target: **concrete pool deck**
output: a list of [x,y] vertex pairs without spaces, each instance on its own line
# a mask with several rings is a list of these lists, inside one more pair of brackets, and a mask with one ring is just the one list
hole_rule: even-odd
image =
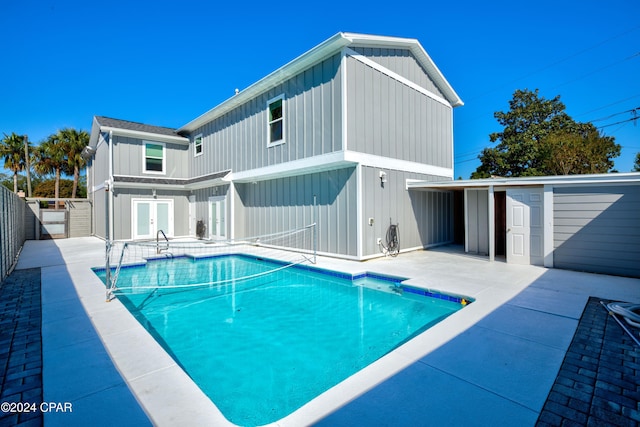
[[[467,424],[482,425],[534,425],[551,389],[589,297],[640,303],[640,280],[527,266],[517,266],[464,255],[442,249],[401,254],[398,258],[382,258],[361,263],[318,257],[318,267],[353,273],[369,271],[411,278],[407,284],[473,297],[473,303],[320,396],[276,424],[282,426],[354,424],[357,420],[365,421],[359,412],[365,407],[370,420],[379,420],[381,425]],[[104,242],[95,238],[26,242],[16,269],[41,268],[42,304],[42,333],[44,402],[72,402],[73,413],[44,413],[45,425],[142,425],[152,423],[156,425],[230,425],[211,402],[117,300],[106,304],[104,286],[89,268],[104,265]],[[382,395],[389,391],[389,406],[374,400],[372,405],[343,405],[367,399],[368,390],[376,390]]]

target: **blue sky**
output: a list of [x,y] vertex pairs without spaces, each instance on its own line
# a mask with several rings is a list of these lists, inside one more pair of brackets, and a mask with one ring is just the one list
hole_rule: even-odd
[[569,115],[581,122],[591,121],[623,146],[622,155],[614,161],[620,173],[632,170],[635,154],[640,151],[640,126],[629,111],[640,106],[640,2],[634,0],[535,1],[454,2],[396,1],[289,2],[241,1],[221,5],[217,2],[189,0],[154,1],[112,0],[105,2],[62,0],[10,0],[0,2],[0,133],[26,134],[36,144],[65,126],[89,131],[94,114],[163,126],[179,127],[233,95],[234,89],[246,87],[340,31],[417,38],[466,104],[454,110],[455,177],[468,178],[479,164],[477,156],[483,147],[491,146],[488,134],[501,130],[492,113],[506,110],[515,89],[538,89],[545,99],[560,95]]

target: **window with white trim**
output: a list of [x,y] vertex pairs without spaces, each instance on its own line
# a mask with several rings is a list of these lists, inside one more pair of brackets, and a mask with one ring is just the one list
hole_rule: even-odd
[[201,155],[203,152],[203,138],[202,134],[200,134],[194,137],[194,157],[197,156]]
[[147,173],[165,173],[165,144],[157,142],[143,141],[143,171]]
[[285,142],[284,131],[285,116],[284,111],[284,95],[280,95],[272,99],[267,102],[268,118],[268,146],[281,144]]

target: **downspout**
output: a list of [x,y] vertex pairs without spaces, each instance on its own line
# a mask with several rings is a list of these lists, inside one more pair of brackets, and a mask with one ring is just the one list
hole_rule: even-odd
[[114,149],[113,132],[111,129],[109,132],[109,178],[108,182],[109,188],[109,195],[108,199],[109,203],[108,209],[109,211],[108,222],[105,226],[109,228],[108,233],[110,239],[114,239],[113,228],[114,208],[113,210],[114,199],[113,201],[115,188],[114,187],[114,176],[113,165]]

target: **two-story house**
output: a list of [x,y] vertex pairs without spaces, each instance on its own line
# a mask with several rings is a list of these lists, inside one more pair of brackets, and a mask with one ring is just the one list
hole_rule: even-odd
[[398,224],[400,247],[406,251],[453,241],[453,195],[445,191],[406,191],[407,180],[440,181],[453,179],[453,109],[463,103],[417,40],[340,32],[177,130],[102,117],[94,117],[89,147],[96,152],[89,165],[88,186],[94,205],[94,234],[113,239],[155,239],[158,229],[173,237],[196,236],[197,223],[206,225],[206,236],[213,239],[263,235],[293,229],[317,222],[317,253],[359,260],[380,255],[379,239],[384,240],[390,224]]

